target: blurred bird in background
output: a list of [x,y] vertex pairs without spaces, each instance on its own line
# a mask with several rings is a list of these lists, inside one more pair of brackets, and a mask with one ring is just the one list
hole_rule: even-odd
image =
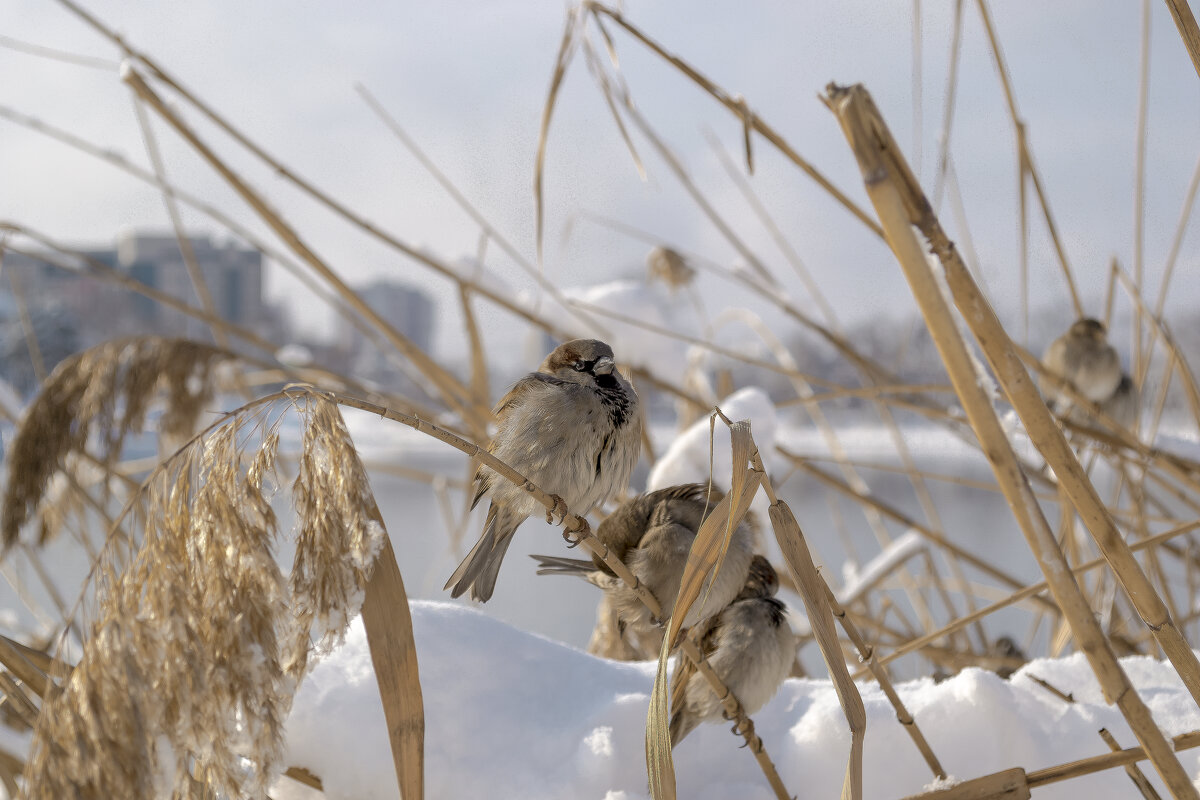
[[[1098,406],[1103,413],[1124,427],[1131,429],[1136,420],[1138,409],[1138,393],[1130,377],[1123,372],[1117,351],[1107,340],[1107,332],[1104,324],[1094,318],[1081,318],[1064,334],[1049,345],[1042,359],[1045,369],[1071,385],[1077,393]],[[1069,414],[1073,420],[1082,421],[1088,418],[1086,410],[1073,403],[1070,397],[1050,380],[1043,376],[1040,382],[1040,388],[1052,410],[1060,414]]]

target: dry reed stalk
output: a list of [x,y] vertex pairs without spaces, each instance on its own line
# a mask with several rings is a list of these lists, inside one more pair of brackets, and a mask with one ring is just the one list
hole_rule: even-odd
[[[1133,247],[1133,267],[1135,283],[1140,293],[1144,285],[1145,170],[1151,39],[1151,0],[1142,0],[1142,10],[1137,111],[1137,123],[1135,143],[1135,169]],[[1135,311],[1132,329],[1132,373],[1136,380],[1136,386],[1140,389],[1143,383],[1148,360],[1142,348],[1143,324],[1141,309]]]
[[[963,300],[967,287],[975,288],[969,276],[944,235],[930,236],[937,221],[867,92],[862,87],[830,88],[826,102],[834,112],[859,163],[868,193],[888,236],[888,241],[910,284],[947,370],[1021,527],[1082,650],[1086,653],[1107,699],[1117,704],[1173,794],[1180,799],[1200,797],[1112,652],[1111,646],[1096,622],[1017,461],[950,310],[949,304],[911,228],[920,224],[944,262],[948,280],[968,322],[974,330],[983,315],[995,316],[976,291],[969,305]],[[1088,505],[1082,500],[1090,486],[1009,344],[1007,363],[993,359],[996,329],[977,335],[1009,398],[1021,413],[1027,429],[1066,486],[1085,521],[1108,524],[1101,547],[1124,545],[1111,523],[1098,499]],[[1131,568],[1124,561],[1113,565],[1127,582],[1142,574],[1134,561]],[[1033,392],[1042,418],[1022,392]],[[1176,651],[1172,660],[1178,670],[1186,657]],[[1162,601],[1137,595],[1134,602]],[[1014,366],[1020,377],[1003,371]],[[1009,339],[995,323],[1004,344]],[[1175,645],[1168,635],[1162,641]]]
[[1165,0],[1194,67],[1200,77],[1200,28],[1187,0]]
[[[385,126],[398,138],[409,152],[451,197],[454,201],[479,227],[486,241],[493,241],[544,291],[560,304],[565,304],[566,299],[560,290],[520,253],[499,230],[495,228],[423,151],[399,123],[362,84],[358,83],[354,88]],[[607,338],[607,332],[592,319],[584,316],[585,321],[596,328],[601,338]],[[468,293],[468,286],[464,283],[459,283],[460,293]],[[484,264],[482,256],[476,260],[480,264]]]
[[748,126],[760,134],[786,157],[802,170],[869,229],[882,238],[882,231],[873,219],[838,189],[794,149],[771,127],[749,108],[743,99],[724,90],[681,59],[673,55],[627,20],[619,10],[589,0],[582,8],[595,16],[603,15],[611,19],[655,54],[673,66],[732,112]]
[[[1124,770],[1145,800],[1161,800],[1160,796],[1141,770],[1135,763],[1124,765]],[[1098,733],[1113,752],[1118,752],[1122,749],[1114,736],[1105,728],[1101,728]]]
[[[1027,783],[1030,788],[1079,777],[1145,759],[1147,756],[1143,746],[1124,749],[1116,752],[1092,757],[1027,773]],[[1200,731],[1195,731],[1172,737],[1171,744],[1174,750],[1179,751],[1200,747]]]
[[[141,429],[151,402],[161,387],[166,393],[166,408],[158,426],[164,434],[179,437],[190,435],[201,410],[210,398],[212,372],[219,363],[235,357],[227,351],[185,340],[144,337],[111,341],[71,357],[58,366],[27,409],[9,455],[9,474],[0,521],[0,534],[7,549],[16,541],[20,528],[35,516],[54,475],[65,469],[69,455],[85,452],[94,438],[99,451],[97,458],[107,470],[116,462],[128,433]],[[44,544],[51,530],[44,526],[37,541]]]
[[[212,317],[219,317],[210,291],[195,256],[190,237],[186,235],[178,203],[167,182],[166,168],[143,101],[134,94],[132,98],[137,122],[141,131],[148,157],[152,165],[157,181],[162,188],[161,193],[179,248],[189,280],[203,310]],[[228,349],[230,345],[221,326],[210,325],[210,331],[218,347]]]
[[836,313],[792,244],[756,193],[751,184],[736,166],[733,160],[711,129],[705,126],[703,132],[711,150],[716,154],[727,176],[736,186],[801,281],[824,318],[826,324],[836,331],[840,327]]
[[[787,504],[775,497],[767,482],[763,485],[771,497],[770,516],[776,538],[805,606],[812,630],[821,652],[850,730],[851,744],[841,796],[843,800],[860,800],[862,796],[862,759],[867,720],[861,697],[848,672],[835,630],[832,609],[827,596],[828,588],[817,571],[799,525]],[[755,451],[756,466],[761,469],[761,461]]]
[[[801,458],[781,446],[775,449],[798,468],[831,487],[863,504],[868,504],[877,509],[884,515],[917,532],[944,551],[951,554],[1011,588],[1020,588],[1023,584],[1017,578],[994,566],[988,561],[973,554],[950,539],[942,533],[933,530],[914,520],[892,506],[872,496],[858,493],[846,484],[822,470],[807,463]],[[1058,607],[1048,600],[1045,604],[1047,610],[1056,612]]]
[[[1077,316],[1082,318],[1085,314],[1067,258],[1040,177],[1027,142],[1027,126],[1018,111],[1011,83],[1010,73],[992,23],[986,0],[975,0],[984,26],[1002,84],[1010,116],[1017,138],[1018,157],[1022,175],[1029,175],[1040,204],[1046,226],[1057,256]],[[1024,202],[1024,181],[1021,177],[1022,202]],[[1025,213],[1020,216],[1025,220]],[[1023,254],[1027,248],[1022,247]]]
[[825,589],[831,612],[836,617],[857,651],[860,662],[865,663],[894,709],[898,721],[909,735],[936,778],[945,779],[946,773],[912,716],[895,690],[885,667],[876,661],[874,647],[869,644],[851,621],[826,582]]
[[[978,290],[931,211],[913,219],[930,241],[943,266],[950,290],[964,318],[978,340],[999,383],[1021,419],[1032,441],[1046,459],[1064,490],[1142,618],[1183,680],[1195,702],[1200,706],[1200,662],[1175,625],[1168,609],[1135,559],[1100,498],[1028,376],[996,316]],[[916,185],[905,177],[903,185],[917,192],[907,203],[928,206]]]
[[[8,277],[22,332],[33,368],[36,380],[40,384],[46,380],[48,374],[29,312],[23,285],[16,271],[8,270]],[[0,240],[0,267],[3,267],[3,255],[5,248]]]

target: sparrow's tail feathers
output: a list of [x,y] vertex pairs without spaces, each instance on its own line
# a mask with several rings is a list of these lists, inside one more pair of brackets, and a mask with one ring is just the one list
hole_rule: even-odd
[[589,559],[578,559],[547,555],[531,555],[532,558],[538,562],[537,574],[572,575],[583,577],[597,568],[594,562]]
[[492,595],[499,567],[517,528],[525,519],[494,503],[490,506],[483,533],[476,544],[452,574],[444,589],[451,589],[451,596],[457,598],[470,589],[472,598],[485,603]]
[[698,719],[693,715],[688,713],[683,709],[678,709],[672,715],[669,722],[669,732],[672,748],[676,747],[698,724]]

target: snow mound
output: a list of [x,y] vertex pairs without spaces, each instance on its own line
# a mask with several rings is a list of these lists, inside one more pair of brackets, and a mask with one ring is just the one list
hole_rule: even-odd
[[[707,481],[709,475],[710,457],[710,424],[707,415],[693,424],[674,439],[665,453],[658,459],[648,477],[647,491],[683,483]],[[719,405],[723,413],[733,421],[747,419],[751,421],[751,432],[768,471],[773,473],[773,457],[777,425],[776,410],[767,393],[758,387],[746,387],[725,398]],[[729,489],[732,472],[732,457],[729,431],[719,419],[713,432],[712,476],[716,485],[725,490]]]
[[[463,605],[414,600],[412,611],[426,715],[426,784],[428,797],[647,798],[643,743],[645,718],[653,674],[652,665],[609,662],[511,627]],[[961,780],[1020,765],[1028,771],[1108,751],[1096,731],[1106,726],[1125,747],[1136,743],[1116,708],[1107,706],[1082,655],[1032,662],[1009,681],[973,667],[938,685],[928,678],[898,685],[898,691],[948,772]],[[323,779],[327,798],[393,799],[399,797],[364,631],[356,620],[343,646],[323,659],[300,687],[287,728],[287,764],[306,767]],[[829,680],[789,680],[754,721],[789,790],[813,797],[835,797],[840,793],[850,736]],[[773,797],[754,760],[724,726],[703,725],[675,753],[679,796],[704,800]],[[877,685],[859,684],[868,715],[864,794],[868,797],[899,797],[919,791],[934,780]],[[1138,656],[1121,662],[1168,736],[1200,728],[1200,713],[1168,664]],[[1102,800],[1130,797],[1131,788],[1125,776],[1114,770],[1038,789],[1039,799],[1085,797]],[[311,791],[282,777],[271,792],[278,800],[308,800]],[[1030,673],[1075,696],[1076,703],[1066,704],[1030,679]],[[1200,774],[1200,751],[1178,754],[1189,774]]]

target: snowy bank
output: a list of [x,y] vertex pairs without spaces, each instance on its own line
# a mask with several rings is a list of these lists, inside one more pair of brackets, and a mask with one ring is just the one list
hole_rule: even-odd
[[[643,750],[645,716],[653,675],[652,665],[610,662],[511,627],[463,605],[414,600],[412,610],[426,713],[426,784],[428,797],[594,798],[598,800],[630,800],[647,797]],[[1137,744],[1115,708],[1106,705],[1082,655],[1031,662],[1009,681],[974,667],[940,684],[924,678],[897,687],[947,771],[960,780],[1016,766],[1032,770],[1108,751],[1096,731],[1106,726],[1125,747]],[[286,763],[306,767],[323,779],[327,798],[398,798],[383,716],[363,630],[356,620],[343,646],[319,663],[300,688],[288,725]],[[754,721],[789,790],[804,797],[825,798],[839,796],[850,737],[829,681],[790,679]],[[773,797],[752,757],[724,726],[703,725],[675,753],[679,796],[698,800],[767,799]],[[933,778],[877,686],[863,682],[860,687],[868,714],[864,797],[896,798],[922,790]],[[1170,666],[1144,656],[1121,661],[1167,735],[1200,729],[1200,714]],[[1128,778],[1118,769],[1038,789],[1034,797],[1104,800],[1136,796]],[[279,800],[307,800],[316,794],[284,777],[271,792]],[[1062,701],[1030,679],[1030,673],[1075,696],[1074,705]],[[1178,754],[1192,776],[1200,774],[1200,748]]]

